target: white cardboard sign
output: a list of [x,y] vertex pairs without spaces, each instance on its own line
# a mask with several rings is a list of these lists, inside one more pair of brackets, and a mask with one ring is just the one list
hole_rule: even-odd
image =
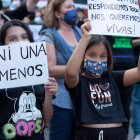
[[33,43],[25,42],[12,44],[10,45],[0,46],[0,89],[7,88],[19,87],[31,85],[42,84],[47,82],[48,81],[47,78],[49,77],[48,72],[48,65],[47,58],[46,43],[44,42],[37,42]]
[[140,9],[138,5],[138,0],[88,0],[88,19],[90,20],[92,28],[91,34],[108,35],[126,36],[139,37],[140,37]]

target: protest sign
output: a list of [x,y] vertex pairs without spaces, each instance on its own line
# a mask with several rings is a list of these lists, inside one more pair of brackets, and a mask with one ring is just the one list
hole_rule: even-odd
[[48,81],[47,78],[49,77],[48,72],[47,54],[46,47],[46,43],[44,42],[37,42],[33,43],[25,42],[20,42],[18,43],[12,44],[10,45],[0,46],[0,89],[7,88],[19,87],[24,86],[40,84],[46,83]]
[[108,35],[127,36],[136,37],[140,36],[140,11],[138,3],[138,0],[96,0],[88,0],[88,19],[89,19],[91,23],[92,29],[90,33],[93,34]]

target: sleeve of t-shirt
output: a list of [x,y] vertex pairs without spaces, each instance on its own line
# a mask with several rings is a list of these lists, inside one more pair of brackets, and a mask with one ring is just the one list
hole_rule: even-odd
[[66,88],[69,92],[69,93],[73,93],[79,89],[80,85],[80,79],[78,83],[75,87],[71,88],[70,88],[66,85],[65,81],[64,83]]
[[124,76],[124,72],[126,71],[114,71],[113,74],[114,77],[117,85],[118,85],[119,88],[124,88],[123,78]]
[[43,31],[45,32],[41,35],[40,36],[40,40],[48,42],[54,45],[54,38],[52,34],[53,33],[51,33],[46,30],[47,31]]
[[81,76],[79,76],[79,81],[77,85],[73,88],[69,88],[64,81],[65,86],[69,93],[71,97],[78,98],[79,97],[81,92],[80,93],[81,85]]

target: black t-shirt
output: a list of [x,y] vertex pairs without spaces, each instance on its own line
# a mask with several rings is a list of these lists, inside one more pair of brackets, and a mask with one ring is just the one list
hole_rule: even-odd
[[[116,36],[106,36],[106,37],[108,40],[111,46],[111,47],[113,54],[113,70],[117,71],[120,70],[125,70],[133,68],[137,66],[136,58],[134,52],[132,41],[135,38],[130,37]],[[125,96],[121,96],[121,98],[122,102],[126,117],[127,117],[129,121],[130,117],[130,107],[131,99],[133,88],[133,86],[130,86],[126,88],[121,90],[121,92],[125,93],[123,95]]]
[[92,79],[81,76],[80,77],[78,85],[75,88],[71,89],[66,86],[69,92],[72,99],[74,105],[77,123],[77,124],[81,123],[98,124],[109,123],[126,122],[127,120],[124,114],[120,96],[124,93],[120,92],[123,87],[124,89],[123,82],[123,78],[124,72],[114,72],[111,74],[102,76],[101,78],[97,79]]
[[113,54],[113,70],[126,70],[131,68],[136,67],[136,62],[134,53],[132,43],[132,39],[134,38],[130,37],[126,37],[112,36],[106,36],[106,37],[109,42],[110,43]]
[[0,140],[8,140],[6,139],[13,140],[22,140],[20,139],[27,140],[44,140],[44,133],[43,135],[44,124],[42,116],[42,107],[44,100],[45,94],[43,85],[38,85],[34,86],[22,87],[18,88],[4,89],[0,90],[0,116]]

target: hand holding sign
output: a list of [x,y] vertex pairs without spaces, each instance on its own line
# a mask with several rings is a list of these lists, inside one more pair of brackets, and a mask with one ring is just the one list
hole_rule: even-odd
[[45,91],[46,95],[45,93],[46,97],[53,97],[53,95],[57,92],[58,88],[58,85],[55,79],[55,78],[50,77],[49,79],[48,77],[49,82],[44,85]]
[[84,37],[90,40],[91,36],[89,33],[89,32],[91,29],[90,21],[87,19],[85,19],[84,22],[85,23],[81,26],[81,30]]

